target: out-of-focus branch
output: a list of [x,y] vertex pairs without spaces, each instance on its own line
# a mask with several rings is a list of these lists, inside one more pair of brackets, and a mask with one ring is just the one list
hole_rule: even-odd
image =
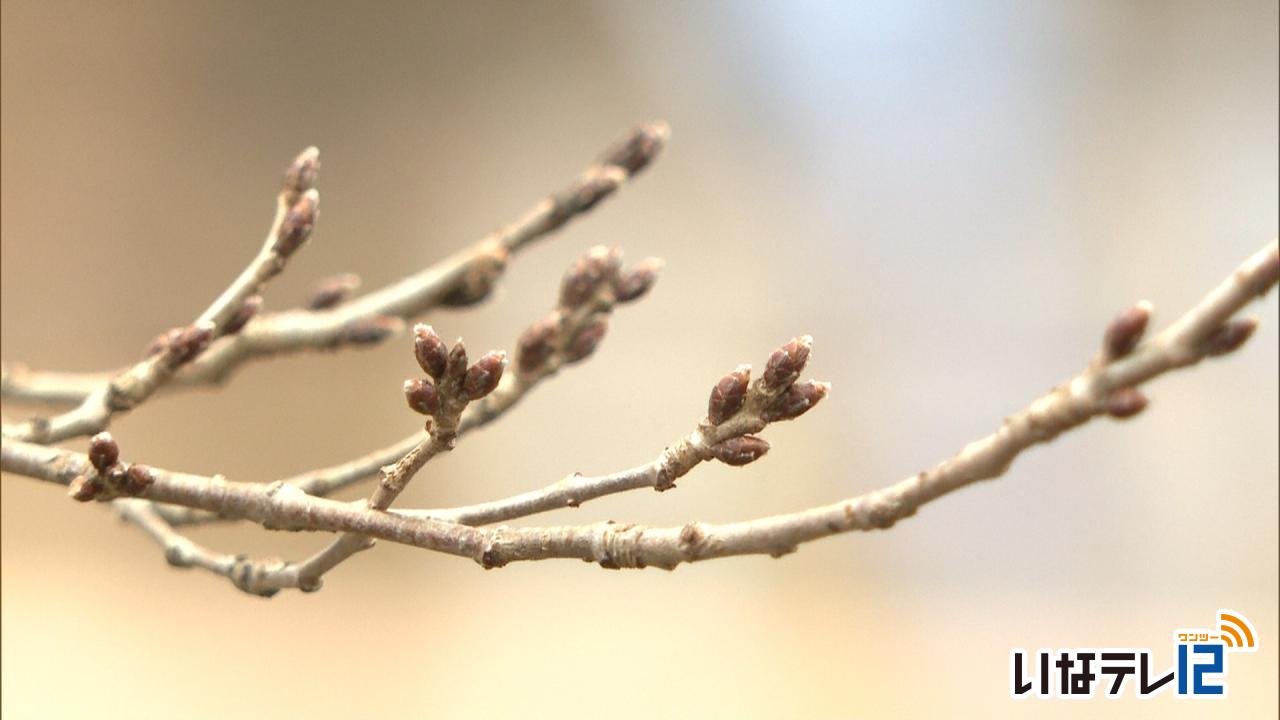
[[[351,301],[344,299],[354,287],[332,298],[334,278],[318,290],[305,309],[263,314],[249,322],[241,332],[213,343],[203,354],[174,376],[172,385],[200,385],[223,382],[239,364],[253,358],[312,349],[330,349],[348,344],[366,344],[387,338],[400,320],[410,320],[437,306],[462,306],[477,303],[489,294],[513,253],[588,211],[645,168],[658,155],[670,131],[663,121],[639,125],[611,146],[567,187],[545,198],[513,222],[503,226],[471,246],[415,274]],[[58,373],[32,370],[18,364],[6,365],[0,375],[0,391],[5,399],[38,402],[82,402],[108,378],[107,374]],[[31,440],[31,432],[17,435]]]
[[130,368],[95,387],[74,409],[50,418],[39,418],[4,428],[4,436],[47,444],[104,430],[115,414],[133,409],[146,400],[182,367],[195,361],[216,338],[239,334],[261,305],[258,294],[268,281],[282,272],[288,260],[309,238],[316,218],[319,196],[313,186],[318,172],[318,151],[313,147],[302,152],[290,167],[278,196],[276,214],[262,248],[245,269],[191,325],[173,329],[156,340],[148,356]]

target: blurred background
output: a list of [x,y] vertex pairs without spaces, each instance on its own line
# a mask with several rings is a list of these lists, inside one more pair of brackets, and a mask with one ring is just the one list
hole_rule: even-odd
[[[669,120],[673,139],[655,166],[596,211],[517,257],[496,296],[475,310],[432,313],[431,323],[475,348],[503,347],[552,306],[562,269],[593,243],[669,262],[652,296],[618,312],[599,354],[536,390],[518,409],[427,467],[400,506],[471,504],[545,484],[574,471],[601,473],[646,462],[699,421],[714,380],[802,332],[817,338],[810,374],[834,383],[834,394],[801,421],[769,428],[770,456],[745,469],[703,465],[673,492],[626,494],[535,519],[538,523],[727,521],[804,508],[875,489],[944,459],[1086,363],[1115,312],[1147,297],[1162,328],[1277,233],[1277,3],[609,3],[3,2],[2,15],[2,331],[4,359],[49,369],[100,370],[131,362],[158,331],[194,318],[259,247],[283,167],[306,144],[322,148],[322,215],[311,243],[267,294],[268,308],[297,305],[317,278],[352,270],[374,289],[480,237],[567,181],[634,121]],[[1174,664],[1173,629],[1211,624],[1220,606],[1241,611],[1261,633],[1259,653],[1230,657],[1229,697],[1211,706],[1215,717],[1275,717],[1278,673],[1277,294],[1253,307],[1264,326],[1242,353],[1152,382],[1150,410],[1124,425],[1103,419],[1020,458],[1006,477],[946,497],[889,531],[824,539],[784,559],[736,558],[665,571],[615,572],[560,560],[484,572],[468,561],[384,543],[334,571],[321,592],[252,599],[207,573],[169,569],[155,545],[101,507],[75,506],[60,489],[11,475],[2,480],[3,711],[6,717],[447,716],[956,716],[1192,717],[1210,707],[1165,696],[1152,701],[1010,701],[1010,647],[1150,647],[1159,666]],[[350,458],[411,433],[419,422],[402,406],[401,381],[417,372],[405,339],[367,351],[297,356],[246,366],[226,389],[166,395],[113,424],[128,459],[260,482]],[[194,534],[219,550],[302,558],[329,538],[228,526]],[[9,418],[37,411],[6,404]]]

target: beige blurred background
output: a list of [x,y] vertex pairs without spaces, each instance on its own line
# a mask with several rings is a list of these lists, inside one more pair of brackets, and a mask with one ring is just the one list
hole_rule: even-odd
[[[700,419],[710,384],[740,361],[761,364],[771,349],[799,332],[818,338],[811,372],[836,392],[803,421],[768,429],[773,452],[751,468],[702,467],[672,492],[616,496],[537,520],[728,521],[826,503],[892,482],[946,457],[1085,363],[1114,312],[1145,297],[1165,324],[1277,233],[1277,7],[1275,3],[615,3],[80,3],[3,2],[2,355],[40,367],[89,371],[129,362],[158,331],[194,317],[258,247],[282,167],[306,144],[321,146],[323,213],[314,239],[267,296],[275,309],[298,303],[317,277],[354,270],[375,288],[477,238],[575,175],[606,142],[637,120],[668,119],[674,136],[657,165],[596,212],[517,258],[496,297],[474,311],[433,313],[432,323],[476,348],[509,347],[520,329],[550,308],[563,267],[596,242],[669,261],[653,296],[619,313],[598,356],[540,388],[515,412],[427,468],[402,505],[466,504],[542,485],[573,471],[603,472],[645,462]],[[738,558],[662,571],[614,572],[563,560],[484,571],[464,560],[384,544],[333,572],[322,592],[257,600],[204,573],[171,570],[151,542],[100,507],[76,507],[57,487],[3,477],[3,711],[6,718],[529,716],[867,717],[918,716],[1274,717],[1277,713],[1277,303],[1275,293],[1254,308],[1265,325],[1243,353],[1153,382],[1149,412],[1126,425],[1101,420],[1019,460],[1007,477],[950,495],[889,532],[828,538],[782,560]],[[415,365],[401,340],[370,351],[301,356],[248,366],[225,390],[165,396],[113,425],[128,458],[259,482],[345,459],[413,432],[399,389]],[[1007,693],[1010,647],[1150,646],[1159,665],[1173,664],[1172,629],[1211,622],[1219,606],[1242,611],[1261,633],[1262,651],[1230,660],[1230,697],[1211,705],[1177,700],[1010,701]],[[328,538],[231,527],[196,533],[221,550],[303,556]]]

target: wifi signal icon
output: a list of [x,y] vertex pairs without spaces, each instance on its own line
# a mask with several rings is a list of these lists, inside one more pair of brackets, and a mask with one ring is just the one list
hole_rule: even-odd
[[1234,652],[1252,652],[1257,650],[1257,637],[1252,624],[1239,613],[1230,610],[1220,609],[1218,613],[1220,636],[1227,648]]

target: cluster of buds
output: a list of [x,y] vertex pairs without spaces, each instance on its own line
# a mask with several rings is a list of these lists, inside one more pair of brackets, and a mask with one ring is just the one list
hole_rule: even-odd
[[173,328],[157,336],[149,346],[146,353],[148,357],[163,354],[163,360],[170,368],[177,368],[192,361],[206,349],[214,338],[215,327],[210,323],[198,323],[190,325]]
[[[1153,309],[1149,302],[1142,301],[1120,313],[1108,326],[1104,334],[1101,360],[1105,364],[1121,359],[1133,353],[1140,343],[1148,325]],[[1258,325],[1258,321],[1252,317],[1227,320],[1203,340],[1202,351],[1206,356],[1214,357],[1230,353],[1238,349],[1252,336]],[[1103,401],[1103,410],[1113,418],[1124,419],[1135,416],[1143,411],[1149,402],[1146,396],[1136,388],[1128,387],[1113,390]]]
[[771,354],[762,377],[752,384],[750,380],[751,368],[747,365],[741,365],[721,379],[712,389],[708,403],[707,424],[711,426],[709,434],[715,435],[717,430],[728,430],[732,435],[712,445],[710,451],[716,459],[726,464],[736,466],[745,465],[763,456],[770,448],[766,440],[752,434],[770,423],[794,419],[805,413],[823,399],[831,389],[829,383],[798,379],[811,354],[812,338],[807,335],[794,339]]
[[[1101,359],[1103,363],[1110,363],[1130,355],[1139,345],[1145,333],[1154,308],[1148,301],[1141,301],[1118,314],[1108,326],[1104,333]],[[1106,397],[1103,408],[1108,415],[1117,419],[1126,419],[1137,415],[1145,409],[1149,400],[1140,390],[1131,387],[1116,389]]]
[[414,345],[415,358],[427,377],[408,380],[403,387],[409,407],[416,412],[429,417],[428,430],[434,436],[450,442],[455,434],[462,411],[469,402],[481,399],[495,390],[500,382],[506,363],[505,352],[493,351],[487,353],[473,364],[469,365],[465,347],[460,338],[451,349],[429,325],[419,324],[414,327],[415,340]]
[[558,308],[547,317],[535,323],[522,334],[518,342],[517,368],[523,376],[534,376],[554,370],[559,364],[580,362],[593,353],[606,333],[610,313],[615,304],[631,302],[643,296],[653,285],[663,262],[655,258],[649,258],[626,270],[621,267],[621,250],[596,246],[572,265],[562,280]]
[[69,486],[69,496],[78,501],[107,500],[121,496],[136,496],[142,494],[155,480],[154,472],[144,465],[128,465],[119,461],[119,446],[108,432],[103,432],[91,437],[88,456],[93,469],[92,473],[79,476]]

